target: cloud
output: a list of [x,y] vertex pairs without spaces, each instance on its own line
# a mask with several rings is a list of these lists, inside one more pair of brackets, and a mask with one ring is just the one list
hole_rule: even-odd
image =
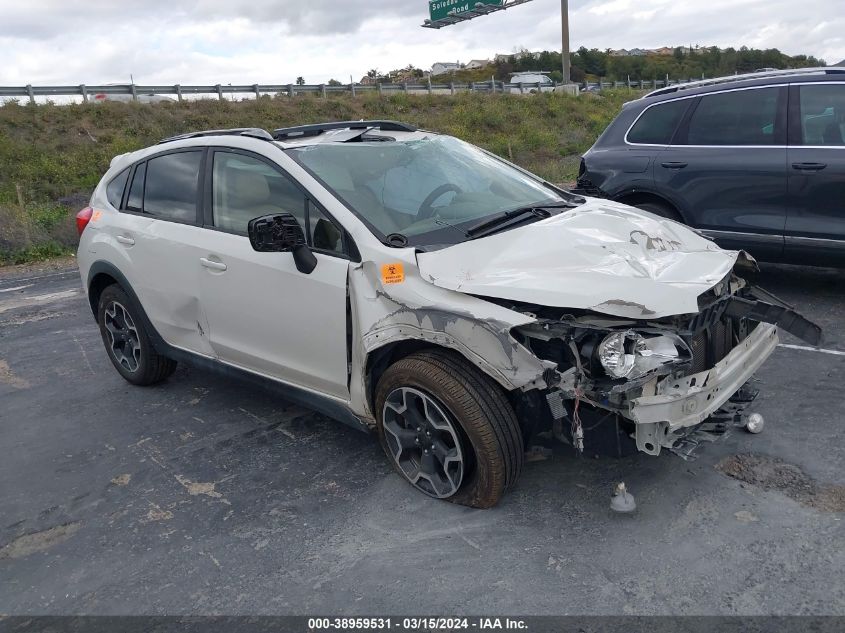
[[[427,13],[427,0],[269,0],[239,3],[228,0],[147,0],[142,3],[117,3],[110,0],[33,0],[4,7],[0,30],[0,85],[101,83],[128,80],[130,73],[142,84],[289,83],[301,75],[310,83],[361,77],[370,68],[386,70],[411,64],[427,69],[435,61],[467,60],[511,52],[522,46],[534,50],[560,48],[560,3],[556,0],[537,0],[500,13],[439,30],[419,28]],[[804,0],[799,10],[787,0],[717,0],[678,2],[671,0],[571,0],[571,45],[598,49],[690,45],[777,47],[791,54],[805,53],[837,62],[845,57],[845,16],[838,9],[839,0]]]

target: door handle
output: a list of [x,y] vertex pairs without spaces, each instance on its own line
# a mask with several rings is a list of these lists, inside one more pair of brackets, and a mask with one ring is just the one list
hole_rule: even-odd
[[804,171],[819,171],[825,169],[828,165],[823,163],[807,162],[798,162],[792,164],[793,169]]
[[116,239],[119,243],[130,246],[135,244],[135,240],[132,238],[127,236],[121,235],[117,235]]
[[687,167],[688,163],[684,162],[664,162],[660,164],[663,168],[675,170],[682,169]]
[[227,265],[221,262],[216,261],[206,258],[200,258],[200,261],[203,266],[210,269],[220,271],[227,271]]

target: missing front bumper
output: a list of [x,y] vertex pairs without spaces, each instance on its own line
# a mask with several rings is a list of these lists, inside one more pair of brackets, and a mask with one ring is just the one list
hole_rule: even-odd
[[625,416],[636,423],[636,442],[639,450],[652,455],[658,455],[663,447],[670,448],[677,441],[679,431],[701,423],[726,403],[742,386],[774,351],[778,343],[777,326],[761,323],[723,359],[711,369],[680,378],[667,377],[660,382],[654,395],[642,396],[631,401]]

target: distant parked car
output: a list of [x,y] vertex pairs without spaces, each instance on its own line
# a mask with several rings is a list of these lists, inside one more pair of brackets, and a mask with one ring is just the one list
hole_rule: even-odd
[[[102,92],[94,93],[92,98],[94,102],[114,101],[125,102],[132,102],[133,98],[132,94],[114,94]],[[171,97],[157,94],[136,92],[137,102],[142,103],[149,103],[172,102],[176,100]],[[105,84],[109,86],[126,86],[126,84]]]
[[582,159],[576,192],[610,198],[690,225],[727,248],[747,250],[758,259],[822,265],[841,265],[845,260],[845,68],[811,68],[727,77],[660,89],[624,105],[622,111]]
[[554,82],[545,74],[537,72],[524,72],[511,75],[510,84],[522,84],[523,90],[517,87],[511,88],[511,92],[518,94],[522,92],[528,93],[547,92],[554,92]]

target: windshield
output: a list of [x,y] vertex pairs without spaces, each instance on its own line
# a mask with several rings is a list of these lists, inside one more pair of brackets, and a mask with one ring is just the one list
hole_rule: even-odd
[[452,137],[436,136],[406,141],[369,141],[341,143],[321,143],[289,149],[288,154],[323,182],[381,237],[396,233],[404,235],[409,245],[453,244],[468,239],[465,230],[487,217],[518,208],[559,203],[565,199],[556,191],[475,147]]

